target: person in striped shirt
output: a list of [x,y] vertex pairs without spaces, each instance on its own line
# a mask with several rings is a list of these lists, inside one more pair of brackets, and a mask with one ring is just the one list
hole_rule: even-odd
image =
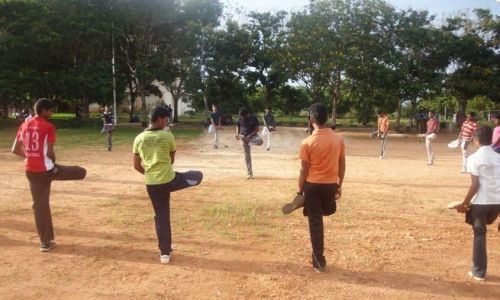
[[459,136],[460,146],[462,150],[462,158],[463,164],[461,173],[467,173],[467,159],[469,155],[469,145],[473,138],[475,132],[477,128],[476,116],[474,112],[469,112],[465,121],[462,125],[461,130]]
[[378,125],[378,129],[377,136],[381,141],[381,148],[380,159],[385,159],[386,153],[386,145],[387,137],[389,126],[389,119],[386,113],[382,111],[381,110],[378,114],[378,122],[377,120]]
[[439,130],[439,122],[435,116],[435,112],[431,110],[428,114],[429,118],[427,122],[426,138],[426,147],[427,151],[428,159],[427,165],[433,165],[434,161],[434,154],[432,148],[432,141],[436,139],[437,137],[437,133]]

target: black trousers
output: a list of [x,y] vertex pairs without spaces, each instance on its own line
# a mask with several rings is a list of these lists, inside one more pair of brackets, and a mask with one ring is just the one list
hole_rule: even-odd
[[324,256],[324,237],[323,216],[328,216],[334,214],[336,211],[336,206],[335,195],[338,185],[336,184],[319,184],[306,182],[304,188],[305,203],[304,206],[304,215],[308,216],[310,237],[312,246],[312,264],[316,267],[322,267],[326,266],[326,259]]
[[146,185],[147,191],[152,203],[155,214],[155,227],[160,249],[162,255],[169,255],[172,250],[171,246],[172,244],[170,214],[170,193],[179,190],[194,186],[200,184],[203,178],[203,174],[198,171],[189,171],[184,173],[180,173],[176,172],[176,177],[168,183],[155,185]]
[[45,172],[32,172],[26,171],[26,175],[28,179],[32,196],[33,202],[32,208],[34,213],[36,227],[39,236],[42,243],[47,243],[54,240],[54,235],[50,204],[50,194],[51,184],[53,180],[80,180],[85,178],[86,174],[86,169],[76,166],[66,166],[56,165],[52,170]]
[[497,218],[500,213],[500,205],[472,205],[466,216],[466,222],[472,225],[474,234],[473,245],[473,250],[472,265],[471,269],[474,276],[483,278],[486,276],[487,268],[487,258],[486,239],[487,225],[493,223]]

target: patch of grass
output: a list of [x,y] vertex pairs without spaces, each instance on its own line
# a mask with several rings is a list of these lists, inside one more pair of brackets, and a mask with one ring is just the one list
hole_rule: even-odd
[[263,222],[258,217],[262,217],[264,208],[261,204],[255,202],[243,201],[239,201],[234,203],[227,202],[211,204],[205,208],[206,214],[213,222],[220,224],[227,224],[228,226],[241,225],[258,225]]

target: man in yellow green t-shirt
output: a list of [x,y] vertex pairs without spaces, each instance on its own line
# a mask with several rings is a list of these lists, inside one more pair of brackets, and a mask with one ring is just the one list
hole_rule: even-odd
[[172,133],[163,130],[168,124],[168,116],[169,112],[167,108],[163,106],[159,106],[152,109],[150,117],[151,119],[150,126],[135,138],[133,147],[134,159],[134,168],[140,173],[145,175],[145,181],[148,194],[151,200],[155,213],[155,224],[157,236],[159,241],[160,255],[160,259],[161,263],[165,264],[169,263],[171,257],[172,247],[170,216],[170,193],[182,189],[200,184],[203,178],[203,174],[198,171],[190,171],[183,173],[175,172],[172,166],[174,162],[176,149],[174,137]]

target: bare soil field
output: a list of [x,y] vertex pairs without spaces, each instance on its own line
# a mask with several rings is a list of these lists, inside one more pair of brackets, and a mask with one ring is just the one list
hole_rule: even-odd
[[477,283],[468,279],[472,248],[472,230],[464,221],[464,216],[446,208],[447,202],[463,199],[470,180],[468,175],[460,174],[461,157],[459,151],[448,149],[445,145],[455,136],[440,134],[435,144],[436,163],[427,167],[424,140],[416,137],[389,137],[386,160],[378,160],[379,142],[368,138],[368,133],[343,132],[347,154],[347,173],[337,213],[325,220],[325,253],[328,265],[326,273],[316,274],[310,264],[310,246],[307,221],[300,210],[283,217],[280,207],[294,196],[299,168],[298,146],[307,133],[302,128],[277,128],[270,152],[261,146],[252,148],[255,179],[245,180],[243,149],[233,138],[234,128],[224,128],[219,149],[212,149],[210,136],[188,140],[180,140],[174,169],[181,171],[196,169],[204,172],[205,178],[201,186],[173,193],[171,200],[173,239],[176,246],[170,265],[160,265],[153,222],[153,210],[140,174],[132,169],[131,145],[122,145],[109,152],[103,148],[57,146],[58,163],[84,166],[88,171],[88,178],[80,182],[53,182],[51,204],[58,247],[49,253],[40,253],[31,208],[31,197],[21,161],[4,148],[0,154],[0,299],[284,299],[430,299],[500,299],[500,235],[492,225],[487,233],[489,268],[486,283]]

